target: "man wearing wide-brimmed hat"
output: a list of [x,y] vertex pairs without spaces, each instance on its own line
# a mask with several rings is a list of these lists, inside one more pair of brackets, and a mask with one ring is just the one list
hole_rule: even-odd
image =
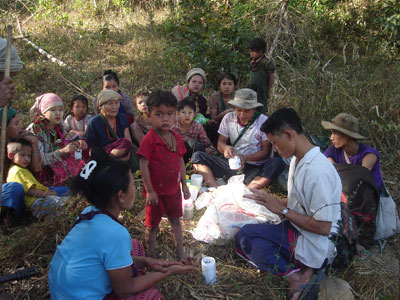
[[270,157],[272,145],[268,142],[266,135],[260,129],[261,125],[269,118],[254,109],[264,105],[257,102],[257,95],[255,91],[246,88],[236,91],[234,99],[227,102],[235,107],[235,111],[226,114],[222,120],[218,131],[219,135],[218,143],[217,147],[219,152],[223,154],[224,158],[201,152],[195,152],[192,157],[192,162],[196,172],[202,175],[206,184],[211,187],[217,187],[215,177],[225,177],[225,179],[237,174],[237,171],[230,169],[228,159],[238,156],[240,157],[241,167],[245,176],[245,183],[250,188],[255,188],[259,189],[264,187],[271,183],[283,170],[285,166],[283,160],[279,157]]
[[366,138],[359,133],[359,122],[357,118],[350,114],[346,113],[340,113],[331,122],[323,121],[321,123],[324,128],[331,131],[331,137],[332,145],[324,153],[332,163],[361,165],[370,170],[376,184],[380,191],[382,192],[382,176],[380,166],[380,154],[377,150],[373,148],[358,142],[358,141]]

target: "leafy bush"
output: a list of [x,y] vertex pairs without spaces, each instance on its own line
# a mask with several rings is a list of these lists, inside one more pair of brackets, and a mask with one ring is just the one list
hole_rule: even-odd
[[168,53],[178,45],[182,54],[187,58],[189,65],[183,68],[187,70],[192,67],[200,67],[206,70],[209,77],[209,82],[215,82],[221,72],[233,72],[245,81],[248,75],[248,68],[249,60],[247,47],[249,40],[260,34],[254,27],[252,23],[252,18],[245,16],[255,9],[256,1],[252,4],[246,3],[242,4],[238,1],[183,1],[175,6],[170,6],[171,12],[169,18],[162,28],[162,32],[168,36],[170,42],[165,51]]

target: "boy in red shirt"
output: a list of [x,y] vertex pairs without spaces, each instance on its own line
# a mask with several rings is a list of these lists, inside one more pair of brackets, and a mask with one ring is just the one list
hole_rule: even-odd
[[180,186],[182,182],[182,189],[185,199],[190,198],[190,193],[186,185],[186,170],[183,157],[186,151],[182,138],[171,130],[175,123],[177,101],[175,97],[171,92],[165,91],[157,91],[150,94],[147,101],[148,113],[152,122],[153,126],[142,140],[137,153],[140,157],[140,167],[144,185],[144,192],[146,196],[146,215],[145,220],[146,226],[145,241],[149,257],[155,257],[156,231],[163,215],[167,215],[175,239],[177,255],[179,259],[185,259],[183,247],[182,229],[180,219],[182,216],[182,200]]

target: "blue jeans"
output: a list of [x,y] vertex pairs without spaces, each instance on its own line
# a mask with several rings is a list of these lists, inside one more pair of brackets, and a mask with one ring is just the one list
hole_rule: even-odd
[[25,206],[24,199],[25,195],[23,186],[19,183],[15,182],[10,182],[2,185],[1,200],[1,206],[6,207],[12,208],[15,215],[20,215],[24,212]]
[[[246,163],[243,170],[242,170],[245,175],[244,183],[247,185],[257,176],[268,178],[271,182],[276,179],[279,175],[285,168],[285,164],[281,157],[274,157],[272,158],[268,158],[263,164],[258,166]],[[224,177],[228,179],[232,176],[237,175],[237,171],[230,169],[228,160],[220,157],[203,152],[198,151],[193,154],[191,161],[194,164],[198,164],[205,165],[209,167],[213,173],[214,177],[221,178],[219,177]]]

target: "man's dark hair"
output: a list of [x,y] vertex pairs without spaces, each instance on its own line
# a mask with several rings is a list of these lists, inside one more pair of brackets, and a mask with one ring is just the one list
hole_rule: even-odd
[[289,128],[295,130],[297,134],[302,134],[303,132],[301,121],[296,111],[292,108],[281,108],[274,112],[264,123],[260,129],[267,134],[277,135],[285,129]]
[[249,47],[248,45],[249,50],[258,51],[258,52],[265,53],[266,49],[266,43],[264,39],[260,37],[261,38],[257,38],[253,39],[249,42]]
[[177,100],[175,96],[169,91],[155,91],[151,93],[146,102],[148,109],[149,113],[154,107],[158,107],[163,104],[168,107],[172,107],[176,108],[177,104]]
[[178,112],[186,107],[186,106],[190,108],[194,111],[196,111],[196,107],[195,98],[190,96],[187,96],[189,97],[185,97],[182,101],[179,102],[177,106],[177,110]]

